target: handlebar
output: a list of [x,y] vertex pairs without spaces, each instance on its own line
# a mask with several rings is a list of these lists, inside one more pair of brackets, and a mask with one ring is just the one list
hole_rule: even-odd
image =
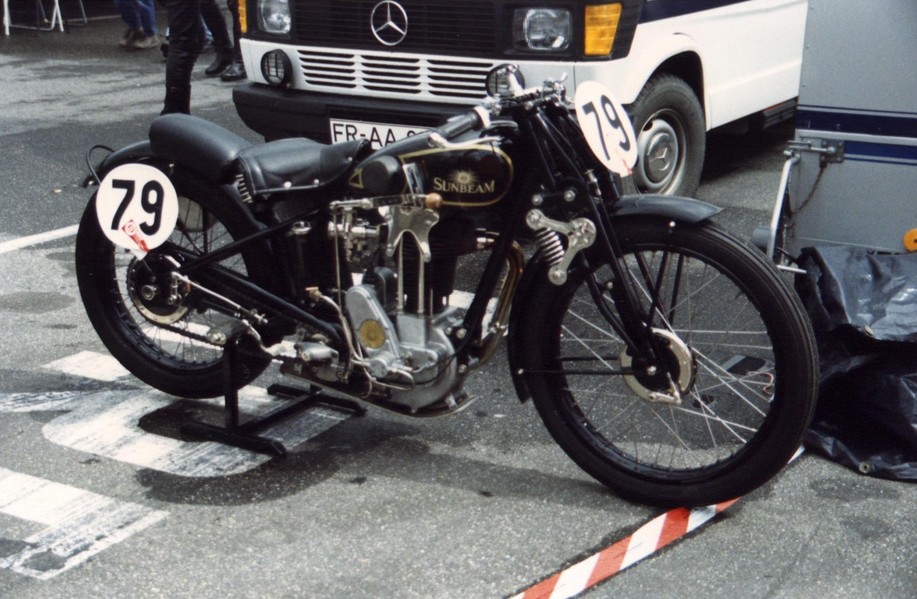
[[490,124],[490,114],[482,107],[479,106],[467,112],[451,118],[443,125],[436,130],[445,140],[450,140],[468,131],[487,128]]
[[432,144],[441,145],[467,132],[474,130],[484,130],[491,126],[491,114],[498,115],[505,108],[530,102],[555,98],[564,99],[565,91],[562,81],[549,81],[544,82],[543,87],[524,89],[520,86],[516,86],[509,94],[488,97],[481,104],[462,114],[452,117],[430,134]]

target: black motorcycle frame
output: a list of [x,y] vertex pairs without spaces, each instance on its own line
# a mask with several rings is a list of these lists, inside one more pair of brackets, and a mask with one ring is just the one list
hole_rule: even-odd
[[[573,265],[589,270],[590,256],[611,266],[613,279],[603,290],[592,276],[588,282],[594,302],[608,323],[637,356],[632,367],[602,374],[629,375],[652,366],[666,370],[658,337],[651,333],[659,298],[653,298],[647,314],[640,313],[632,282],[624,274],[617,258],[621,253],[612,222],[617,215],[628,216],[637,215],[669,218],[674,226],[695,225],[715,215],[720,209],[696,200],[659,196],[621,197],[615,179],[593,156],[562,95],[543,102],[531,102],[547,92],[537,89],[528,96],[517,97],[506,114],[511,120],[495,121],[489,129],[499,132],[501,149],[508,150],[515,164],[546,177],[535,191],[545,200],[544,207],[553,217],[567,221],[583,215],[596,225],[598,242],[576,256]],[[293,323],[302,322],[326,335],[344,358],[350,353],[342,326],[311,312],[306,301],[283,292],[284,280],[291,281],[297,265],[288,263],[286,251],[278,251],[283,239],[296,224],[327,211],[328,198],[311,203],[314,209],[278,221],[271,207],[297,193],[321,194],[322,190],[295,187],[281,191],[276,198],[261,202],[250,214],[260,230],[204,255],[196,255],[167,242],[160,250],[183,258],[174,270],[179,276],[195,278],[211,289],[224,289],[236,297],[235,306],[223,305],[216,299],[211,306],[256,324],[264,318],[241,307],[241,297],[266,307]],[[461,337],[453,331],[454,359],[466,366],[482,357],[474,340],[479,338],[488,302],[500,283],[502,270],[524,224],[524,214],[532,206],[531,180],[519,176],[502,204],[508,206],[472,301],[463,318]],[[256,244],[274,256],[282,274],[273,277],[273,289],[265,289],[217,263],[237,255]],[[149,142],[141,142],[108,155],[95,169],[90,162],[91,179],[97,183],[112,168],[128,162],[151,161],[169,176],[175,164],[153,158]],[[510,317],[508,353],[513,379],[521,401],[531,397],[526,384],[515,366],[518,349],[513,324],[522,310],[514,305]],[[515,300],[526,297],[527,282],[538,276],[548,276],[538,249],[525,268]],[[602,295],[609,290],[618,314],[609,309]],[[224,190],[242,202],[234,186],[223,184]],[[521,155],[512,148],[534,148],[530,155]],[[647,280],[648,289],[656,289],[655,282]],[[488,132],[474,131],[475,136]]]

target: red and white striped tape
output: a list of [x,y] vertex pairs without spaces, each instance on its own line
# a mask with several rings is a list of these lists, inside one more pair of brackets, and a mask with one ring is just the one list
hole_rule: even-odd
[[566,599],[578,594],[649,556],[668,544],[701,526],[734,503],[736,499],[710,506],[689,510],[685,508],[676,508],[648,522],[631,535],[595,554],[559,572],[516,595],[510,599]]
[[[658,516],[641,527],[631,535],[511,597],[509,599],[568,599],[613,576],[701,526],[732,505],[741,498],[735,499],[696,509],[677,508]],[[801,446],[788,462],[793,462],[804,452]]]

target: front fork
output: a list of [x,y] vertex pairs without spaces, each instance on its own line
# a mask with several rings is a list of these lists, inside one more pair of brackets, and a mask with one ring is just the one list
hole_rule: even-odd
[[[615,332],[627,345],[629,354],[633,357],[632,368],[654,376],[662,369],[667,369],[665,361],[659,358],[664,354],[663,340],[653,329],[654,316],[662,309],[659,290],[668,265],[669,254],[663,254],[657,277],[653,280],[650,270],[639,255],[634,256],[643,286],[649,293],[649,307],[645,315],[640,308],[647,303],[640,299],[638,285],[631,277],[631,272],[622,261],[623,252],[605,208],[587,192],[570,188],[562,193],[566,202],[571,203],[578,200],[589,206],[591,218],[576,218],[568,222],[559,221],[548,218],[538,208],[528,211],[526,222],[536,233],[536,238],[549,265],[548,278],[555,286],[566,283],[568,267],[575,262],[589,273],[586,280],[593,300],[599,311]],[[585,250],[594,247],[592,255],[610,267],[613,277],[604,283],[597,280]],[[567,238],[566,248],[560,242],[560,234]],[[612,310],[607,301],[609,295],[616,310]],[[675,293],[679,282],[676,275]],[[536,196],[534,204],[540,204]],[[672,373],[661,373],[671,377]]]
[[[550,154],[565,173],[578,173],[563,180],[551,174],[556,172],[555,165],[545,154],[539,154],[543,166],[550,178],[549,189],[558,190],[543,195],[553,195],[551,205],[563,207],[564,213],[578,215],[567,223],[552,221],[531,210],[527,221],[533,229],[533,221],[551,230],[551,236],[535,233],[549,266],[548,278],[555,286],[566,283],[566,267],[573,264],[585,269],[587,283],[595,306],[627,347],[626,351],[631,358],[629,372],[621,374],[645,375],[657,379],[661,376],[667,379],[674,396],[679,396],[675,382],[679,374],[668,359],[665,326],[655,330],[652,323],[661,307],[661,282],[667,266],[669,253],[665,252],[655,282],[640,254],[634,256],[641,281],[632,280],[629,268],[621,259],[624,255],[610,218],[607,201],[618,202],[622,200],[616,185],[611,180],[599,179],[591,168],[583,166],[574,156],[589,156],[580,138],[579,151],[556,135],[556,130],[542,114],[537,114],[525,131],[535,142],[534,147],[549,146],[555,151]],[[692,200],[681,201],[685,206],[663,204],[657,196],[652,196],[646,209],[634,202],[624,210],[632,213],[659,216],[672,212],[671,229],[676,226],[675,214],[680,214],[690,222],[701,222],[713,213]],[[590,263],[590,255],[600,264],[608,264],[612,272],[612,279],[602,284],[594,278],[596,270]],[[577,131],[578,127],[566,109],[560,108],[559,113],[571,132]],[[644,315],[641,309],[646,303],[641,296],[640,282],[649,295],[649,309]],[[568,243],[565,250],[558,242],[557,234],[566,234]],[[539,193],[531,199],[536,208],[542,204]],[[609,306],[605,293],[610,295],[615,311]],[[546,243],[552,235],[555,242]]]

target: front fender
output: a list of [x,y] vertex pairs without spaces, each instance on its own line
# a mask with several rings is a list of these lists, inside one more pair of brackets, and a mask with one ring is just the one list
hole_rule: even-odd
[[641,216],[661,217],[673,220],[679,224],[698,224],[721,212],[722,208],[713,205],[702,201],[690,198],[657,194],[644,194],[642,195],[628,195],[623,197],[617,202],[609,207],[609,214],[613,220],[620,217]]
[[[538,250],[527,263],[514,299],[507,336],[507,352],[511,375],[516,392],[521,401],[526,401],[532,396],[522,373],[524,362],[523,355],[527,348],[520,332],[530,327],[538,328],[538,323],[532,321],[526,312],[531,303],[529,299],[539,293],[539,286],[547,284],[549,267],[542,258],[542,253]],[[647,194],[626,196],[609,208],[609,213],[612,223],[619,219],[639,217],[663,218],[687,226],[702,224],[723,209],[708,203],[694,199],[667,195]]]
[[542,252],[539,250],[528,260],[514,297],[507,332],[507,354],[512,380],[518,397],[523,403],[531,398],[531,393],[522,374],[523,363],[522,358],[525,348],[519,333],[529,320],[526,311],[528,303],[525,298],[530,298],[539,276],[547,280],[547,266],[541,257]]

